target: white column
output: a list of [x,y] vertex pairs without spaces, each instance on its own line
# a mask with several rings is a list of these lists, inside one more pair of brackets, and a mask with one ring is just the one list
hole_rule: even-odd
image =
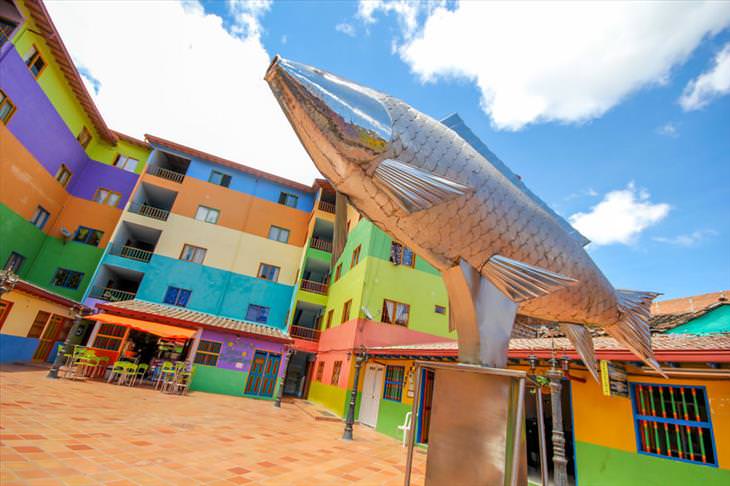
[[101,322],[99,321],[95,321],[95,324],[93,329],[86,343],[86,346],[91,347],[93,344],[99,331],[101,326]]
[[193,343],[189,349],[188,354],[186,358],[186,362],[190,363],[192,366],[197,351],[202,334],[202,328],[198,328],[193,338]]

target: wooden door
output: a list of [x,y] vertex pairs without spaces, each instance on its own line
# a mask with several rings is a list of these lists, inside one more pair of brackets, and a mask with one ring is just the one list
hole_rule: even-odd
[[250,368],[249,375],[245,391],[246,394],[268,397],[272,397],[275,388],[281,359],[281,355],[262,351],[256,351]]
[[432,404],[434,377],[434,372],[431,370],[423,370],[423,384],[420,408],[418,428],[418,442],[425,444],[427,444],[429,439],[429,428]]
[[46,326],[40,338],[39,344],[33,356],[33,360],[42,361],[46,361],[57,341],[63,339],[67,336],[72,321],[70,319],[54,314]]
[[375,427],[377,423],[380,399],[383,390],[384,368],[382,365],[370,364],[366,368],[361,397],[358,421],[362,424]]

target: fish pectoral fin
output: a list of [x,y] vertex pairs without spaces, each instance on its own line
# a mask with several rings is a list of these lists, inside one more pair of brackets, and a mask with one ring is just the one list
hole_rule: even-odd
[[576,284],[577,280],[564,275],[552,272],[546,269],[507,258],[500,255],[494,255],[487,262],[484,267],[485,276],[508,297],[515,302],[520,302],[544,296],[561,289]]
[[394,195],[402,207],[409,213],[424,210],[472,192],[472,188],[453,181],[430,173],[393,159],[386,159],[379,164],[375,171],[375,181],[383,186]]

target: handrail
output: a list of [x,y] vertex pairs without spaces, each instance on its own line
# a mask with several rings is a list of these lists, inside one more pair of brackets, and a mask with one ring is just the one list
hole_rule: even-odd
[[149,165],[147,168],[147,172],[152,175],[154,175],[174,182],[181,183],[185,179],[185,174],[175,171],[157,166]]
[[290,329],[290,336],[310,341],[318,342],[320,338],[321,332],[320,330],[301,326],[292,325]]
[[328,291],[328,284],[320,282],[313,281],[302,278],[301,280],[300,287],[301,289],[324,295],[327,295]]
[[136,295],[136,292],[130,292],[117,289],[95,286],[90,293],[90,297],[111,302],[130,300],[134,299]]
[[129,211],[133,213],[138,214],[163,221],[167,221],[170,211],[142,203],[130,203],[129,207]]
[[323,211],[334,214],[335,212],[335,204],[320,199],[319,203],[318,208]]
[[146,263],[149,262],[153,254],[153,252],[126,245],[113,244],[110,250],[110,254],[115,255],[134,260],[139,261]]
[[332,253],[332,242],[314,237],[312,237],[310,243],[310,247],[317,249],[327,252]]

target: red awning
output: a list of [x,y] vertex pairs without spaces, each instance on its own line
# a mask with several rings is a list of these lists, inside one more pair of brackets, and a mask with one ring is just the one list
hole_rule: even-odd
[[162,324],[148,321],[124,317],[106,313],[100,313],[87,318],[105,323],[121,325],[159,336],[169,338],[190,338],[196,333],[196,329],[190,329]]

